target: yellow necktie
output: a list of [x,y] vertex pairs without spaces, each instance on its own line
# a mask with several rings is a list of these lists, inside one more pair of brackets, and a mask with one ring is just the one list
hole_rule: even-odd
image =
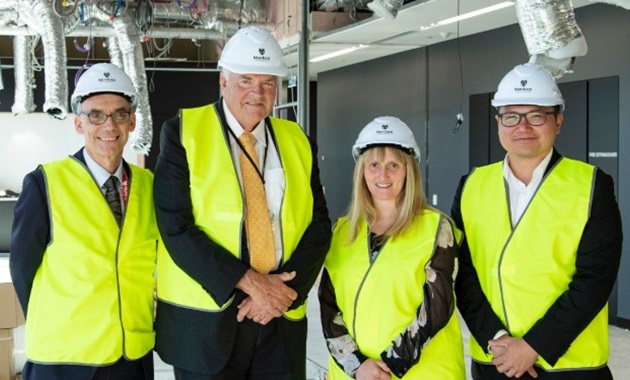
[[240,155],[240,163],[246,210],[245,221],[246,233],[249,246],[250,259],[250,263],[253,268],[260,273],[268,274],[275,265],[275,257],[274,240],[267,202],[263,183],[258,171],[258,161],[254,146],[255,138],[251,133],[244,133],[238,138],[247,153],[256,165],[255,167],[241,150]]

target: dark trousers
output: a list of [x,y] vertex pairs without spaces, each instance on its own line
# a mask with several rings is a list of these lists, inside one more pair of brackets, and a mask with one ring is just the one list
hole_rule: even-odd
[[[609,367],[606,366],[602,368],[592,370],[570,371],[562,371],[548,372],[538,367],[535,367],[538,375],[537,380],[612,380],[613,378]],[[473,379],[478,380],[505,380],[509,378],[503,374],[499,373],[494,365],[483,365],[473,361],[471,365],[471,371]],[[533,378],[526,372],[519,380],[532,380]]]
[[115,363],[107,366],[99,367],[76,365],[50,365],[35,363],[29,361],[25,363],[22,375],[24,380],[154,380],[153,357],[152,351],[140,359],[131,361],[122,358]]
[[269,324],[263,326],[248,319],[239,324],[233,349],[226,365],[219,373],[212,375],[197,374],[181,368],[174,368],[175,380],[279,380],[292,380],[288,359],[282,344],[276,320],[272,320]]

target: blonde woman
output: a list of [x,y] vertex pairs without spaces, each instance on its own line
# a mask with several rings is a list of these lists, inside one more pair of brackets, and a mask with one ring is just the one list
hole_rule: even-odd
[[326,260],[319,291],[322,324],[330,354],[329,379],[458,379],[465,379],[462,338],[455,310],[453,286],[457,265],[457,243],[449,218],[427,205],[423,193],[419,168],[420,152],[411,130],[400,120],[394,117],[377,117],[362,130],[353,148],[353,155],[356,161],[353,194],[347,215],[339,219],[334,229],[332,244]]

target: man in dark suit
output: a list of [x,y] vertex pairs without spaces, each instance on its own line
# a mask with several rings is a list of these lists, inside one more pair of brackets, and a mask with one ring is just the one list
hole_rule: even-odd
[[42,165],[25,177],[21,194],[16,204],[11,244],[10,267],[16,291],[26,318],[26,363],[23,372],[24,380],[150,380],[154,378],[152,350],[155,338],[153,327],[153,299],[155,262],[158,233],[152,199],[152,173],[122,160],[123,149],[135,124],[136,92],[130,79],[120,68],[108,63],[93,66],[81,76],[71,99],[76,131],[85,137],[85,147],[72,156]]
[[321,185],[314,146],[296,123],[268,116],[273,108],[279,78],[287,74],[280,47],[271,34],[257,27],[248,27],[238,31],[225,45],[219,62],[222,96],[216,103],[192,109],[182,109],[178,117],[164,123],[154,186],[156,213],[164,244],[158,252],[158,298],[156,350],[164,361],[174,366],[176,378],[190,380],[205,379],[305,379],[306,333],[305,303],[307,295],[319,272],[330,243],[331,225]]
[[472,378],[488,380],[512,378],[562,380],[607,380],[613,377],[608,366],[608,316],[607,301],[615,282],[620,261],[622,241],[621,220],[611,177],[593,165],[561,156],[554,148],[556,136],[560,133],[563,120],[564,100],[551,74],[540,65],[530,63],[516,66],[501,80],[492,102],[498,112],[496,118],[500,142],[507,153],[504,160],[475,169],[461,180],[452,207],[452,215],[458,227],[464,231],[465,239],[460,247],[460,267],[456,282],[457,305],[471,332],[470,346]]

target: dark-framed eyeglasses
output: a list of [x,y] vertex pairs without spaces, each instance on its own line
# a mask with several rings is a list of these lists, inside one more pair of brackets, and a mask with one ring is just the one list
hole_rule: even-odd
[[91,123],[95,125],[100,125],[104,124],[110,117],[115,124],[122,124],[127,123],[130,119],[131,111],[118,111],[111,114],[99,113],[82,113],[82,115],[86,115]]
[[531,111],[526,113],[508,112],[497,115],[501,123],[505,127],[514,127],[518,125],[524,117],[529,126],[539,126],[543,125],[546,121],[548,115],[554,115],[557,113],[554,111],[549,112],[543,111]]

